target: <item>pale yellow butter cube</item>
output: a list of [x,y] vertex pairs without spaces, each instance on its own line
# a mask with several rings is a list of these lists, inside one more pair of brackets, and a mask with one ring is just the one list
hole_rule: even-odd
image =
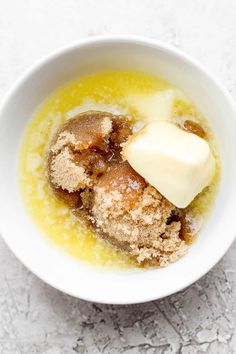
[[133,168],[163,195],[167,199],[179,208],[185,208],[195,197],[199,193],[211,182],[215,172],[215,160],[213,156],[208,143],[201,138],[191,133],[184,131],[171,122],[165,121],[158,121],[149,124],[142,129],[127,142],[123,149],[123,154]]
[[154,121],[163,120],[169,120],[173,116],[174,112],[174,106],[175,102],[179,100],[187,104],[191,103],[190,102],[187,96],[180,90],[176,88],[167,89],[144,95],[140,94],[131,95],[127,97],[127,102],[130,107],[143,119],[143,123],[149,123]]
[[161,119],[161,120],[170,118],[172,114],[173,103],[176,97],[175,95],[175,91],[171,89],[170,89],[155,93],[148,95],[133,95],[128,98],[128,104],[142,117],[148,121],[152,121]]

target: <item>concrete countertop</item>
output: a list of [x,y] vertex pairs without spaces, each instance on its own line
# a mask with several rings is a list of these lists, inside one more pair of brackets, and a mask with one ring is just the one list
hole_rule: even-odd
[[[36,353],[51,354],[102,353],[111,354],[120,353],[163,354],[176,353],[191,354],[200,353],[225,354],[236,353],[236,242],[218,265],[199,281],[184,291],[161,300],[140,305],[122,306],[99,305],[78,300],[64,294],[46,285],[26,269],[14,256],[0,238],[0,354],[32,354]],[[181,49],[200,60],[220,79],[236,99],[236,2],[232,0],[198,0],[194,1],[184,0],[98,0],[43,0],[39,1],[27,0],[0,0],[0,99],[19,74],[37,59],[50,51],[77,39],[95,35],[110,34],[131,34],[142,35],[169,43]]]

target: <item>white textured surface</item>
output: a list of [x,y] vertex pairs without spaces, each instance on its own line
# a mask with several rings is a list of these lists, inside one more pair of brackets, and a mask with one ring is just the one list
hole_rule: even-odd
[[[225,354],[236,353],[236,242],[220,263],[202,279],[184,291],[162,300],[140,305],[126,306],[114,306],[98,305],[77,300],[61,293],[44,284],[20,264],[0,239],[0,353],[30,354],[39,353],[52,354],[99,353],[133,353],[163,354],[176,353],[191,354],[200,353]],[[132,34],[143,35],[170,43],[199,59],[218,76],[236,99],[236,27],[235,23],[236,5],[235,0],[198,0],[194,1],[182,0],[44,0],[37,1],[29,0],[0,0],[0,98],[21,72],[41,56],[56,48],[83,37],[105,34]]]

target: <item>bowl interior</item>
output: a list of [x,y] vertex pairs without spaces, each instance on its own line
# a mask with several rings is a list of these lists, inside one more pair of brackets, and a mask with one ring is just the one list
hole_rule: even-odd
[[[0,211],[0,230],[6,242],[19,259],[38,276],[51,285],[72,295],[92,301],[118,304],[142,302],[166,296],[187,286],[204,274],[220,259],[232,242],[235,234],[233,214],[236,207],[236,188],[233,181],[236,177],[236,160],[234,152],[236,125],[234,104],[224,89],[197,64],[192,60],[175,50],[148,40],[126,39],[97,39],[77,44],[56,53],[41,61],[17,82],[4,101],[0,110],[0,194],[1,198]],[[25,210],[21,200],[17,178],[17,163],[19,147],[25,127],[35,109],[57,87],[78,76],[109,69],[124,69],[144,71],[158,76],[176,85],[189,95],[208,119],[217,139],[222,162],[222,175],[218,195],[208,222],[186,256],[176,263],[163,269],[118,271],[94,268],[74,260],[47,243],[35,226]]]

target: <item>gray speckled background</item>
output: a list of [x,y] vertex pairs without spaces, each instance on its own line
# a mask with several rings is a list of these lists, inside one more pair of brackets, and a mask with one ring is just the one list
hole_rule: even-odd
[[[231,248],[220,263],[202,279],[184,291],[159,301],[139,305],[125,306],[98,305],[77,300],[49,287],[24,268],[0,239],[0,354],[31,354],[38,353],[53,354],[100,353],[133,353],[164,354],[174,353],[193,354],[197,353],[228,354],[236,352],[236,242]],[[21,72],[41,56],[56,48],[76,39],[99,34],[138,34],[165,41],[182,49],[200,60],[219,77],[236,99],[236,2],[232,0],[112,0],[0,0],[0,97]]]

